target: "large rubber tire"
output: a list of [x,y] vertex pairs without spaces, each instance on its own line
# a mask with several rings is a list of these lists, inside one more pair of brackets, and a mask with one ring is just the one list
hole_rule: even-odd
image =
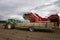
[[8,23],[5,25],[5,29],[14,29],[15,25],[14,27],[14,24]]
[[11,29],[12,27],[13,26],[9,23],[8,25],[7,23],[7,29]]
[[34,27],[29,27],[29,31],[31,32],[34,32]]

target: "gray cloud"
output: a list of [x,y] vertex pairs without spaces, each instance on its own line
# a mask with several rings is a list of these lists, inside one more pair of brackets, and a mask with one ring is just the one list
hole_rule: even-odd
[[45,8],[50,6],[55,5],[58,7],[60,7],[60,0],[56,1],[52,3],[45,5],[46,4],[38,6],[34,8],[33,9],[33,10],[37,10]]
[[40,9],[45,8],[52,5],[53,4],[47,4],[49,5],[44,5],[35,7],[33,10],[37,10]]
[[60,7],[60,0],[57,1],[53,3],[59,7]]

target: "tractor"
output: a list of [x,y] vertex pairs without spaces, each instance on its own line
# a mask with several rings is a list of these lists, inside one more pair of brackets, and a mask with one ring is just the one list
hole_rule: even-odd
[[13,19],[8,19],[5,24],[5,28],[8,29],[13,29],[14,28],[16,23],[20,21]]

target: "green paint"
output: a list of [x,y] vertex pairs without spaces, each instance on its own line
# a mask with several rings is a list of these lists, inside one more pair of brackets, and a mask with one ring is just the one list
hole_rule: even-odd
[[[49,31],[50,30],[55,31],[57,29],[55,28],[47,28],[39,27],[41,28],[37,27],[34,27],[36,31],[37,30],[42,30]],[[15,29],[22,29],[20,28],[24,29],[28,29],[30,27],[28,26],[19,26],[17,27],[16,25]]]

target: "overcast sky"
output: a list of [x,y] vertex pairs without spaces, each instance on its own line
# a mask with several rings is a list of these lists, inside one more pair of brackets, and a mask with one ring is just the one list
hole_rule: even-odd
[[60,14],[60,0],[0,0],[0,20],[5,20],[9,18],[22,19],[23,19],[23,16],[21,16],[25,13],[23,12],[31,12],[36,13],[41,16],[43,17],[48,16],[51,14],[56,13]]

